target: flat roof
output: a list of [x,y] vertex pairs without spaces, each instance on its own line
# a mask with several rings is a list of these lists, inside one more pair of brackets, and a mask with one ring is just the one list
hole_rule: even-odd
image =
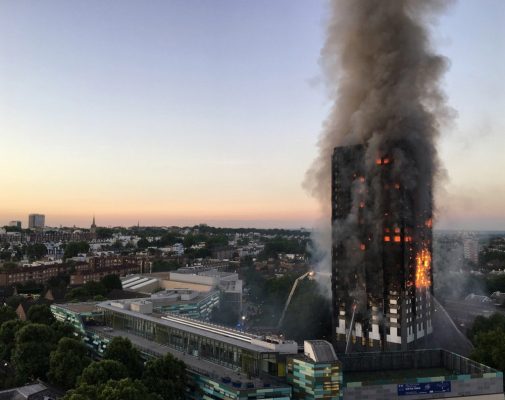
[[70,311],[77,313],[90,313],[96,311],[98,311],[96,306],[100,303],[98,302],[84,302],[80,303],[75,303],[55,304],[51,306],[54,307],[66,309]]
[[[188,300],[183,300],[179,299],[175,300],[171,300],[168,304],[165,304],[161,307],[165,306],[185,304],[190,304],[201,301],[209,297],[212,297],[220,292],[216,290],[207,292],[202,292],[194,291],[190,289],[189,292],[197,292],[198,295]],[[157,299],[160,300],[166,298],[162,295],[156,296],[145,299],[148,300],[153,300],[153,304],[155,304]],[[173,291],[173,294],[176,294],[178,292],[174,289],[165,289],[168,291]],[[168,294],[164,296],[171,296]],[[181,290],[186,290],[185,288]]]
[[[100,308],[146,320],[172,328],[177,329],[198,335],[203,337],[207,337],[218,341],[233,345],[240,348],[260,353],[275,353],[275,351],[269,348],[250,343],[244,340],[250,339],[251,340],[255,339],[260,340],[261,338],[250,334],[226,328],[218,325],[214,325],[191,319],[172,315],[166,315],[170,319],[165,319],[150,315],[139,313],[133,311],[111,306],[109,302],[102,302],[96,305]],[[243,341],[230,335],[238,336],[239,335],[244,337]]]
[[345,383],[354,382],[369,382],[386,380],[391,381],[395,381],[402,383],[407,379],[425,378],[432,377],[442,377],[454,375],[458,375],[458,373],[443,367],[436,368],[425,368],[413,369],[391,370],[361,371],[354,371],[348,372],[344,371],[343,375]]

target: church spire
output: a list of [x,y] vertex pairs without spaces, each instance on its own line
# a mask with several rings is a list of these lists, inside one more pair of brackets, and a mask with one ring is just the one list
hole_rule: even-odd
[[93,234],[97,233],[96,232],[96,228],[95,215],[93,215],[93,220],[90,228],[90,232]]

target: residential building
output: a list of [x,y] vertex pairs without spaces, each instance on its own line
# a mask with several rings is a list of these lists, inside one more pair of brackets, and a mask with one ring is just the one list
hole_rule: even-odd
[[8,286],[16,284],[22,284],[31,281],[38,283],[44,283],[51,278],[57,276],[57,275],[66,271],[67,267],[66,265],[60,263],[40,264],[37,265],[19,266],[7,271],[0,272],[0,286]]
[[339,352],[344,352],[351,348],[358,351],[395,350],[415,348],[421,340],[433,332],[431,317],[433,309],[432,297],[433,277],[431,265],[432,249],[432,211],[431,178],[419,176],[416,185],[408,185],[409,177],[396,166],[396,160],[389,154],[377,155],[371,160],[366,147],[360,145],[335,147],[332,160],[332,224],[333,228],[332,269],[332,298],[334,339]]
[[478,265],[479,259],[479,243],[478,238],[469,236],[468,236],[463,239],[463,248],[464,256],[465,260],[469,260],[470,261],[476,265]]
[[28,218],[28,228],[31,229],[43,229],[45,226],[45,215],[41,214],[30,214]]

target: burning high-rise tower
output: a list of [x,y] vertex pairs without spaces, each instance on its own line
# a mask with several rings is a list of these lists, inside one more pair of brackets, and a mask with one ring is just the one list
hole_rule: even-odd
[[[332,105],[319,142],[319,154],[307,174],[304,186],[319,199],[325,214],[331,204],[332,262],[323,260],[318,267],[323,270],[331,266],[334,334],[340,350],[353,346],[363,349],[402,349],[424,345],[424,340],[431,332],[433,282],[431,265],[432,243],[433,188],[440,172],[436,143],[444,122],[452,115],[439,84],[447,65],[446,59],[435,53],[431,45],[428,27],[449,2],[430,0],[331,0],[325,44],[321,52],[321,63],[332,100]],[[323,233],[314,239],[324,254],[328,251],[328,237]]]
[[401,165],[403,161],[394,159],[404,144],[399,142],[390,148],[391,153],[381,152],[371,159],[370,152],[376,151],[361,145],[335,147],[332,159],[332,215],[333,237],[332,260],[332,289],[333,325],[337,347],[341,352],[352,348],[363,350],[404,349],[417,347],[421,339],[432,333],[431,317],[432,311],[431,297],[433,284],[431,265],[432,239],[431,223],[432,213],[431,180],[422,180],[414,185],[416,190],[406,186]]

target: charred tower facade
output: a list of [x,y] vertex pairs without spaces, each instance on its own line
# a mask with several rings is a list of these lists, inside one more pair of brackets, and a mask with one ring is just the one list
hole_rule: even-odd
[[399,159],[400,153],[395,153],[394,146],[388,147],[390,153],[376,154],[378,150],[362,145],[335,147],[332,158],[332,223],[333,231],[332,264],[332,290],[333,330],[336,347],[340,351],[396,350],[423,347],[425,338],[433,332],[431,321],[432,311],[433,278],[431,266],[432,242],[432,188],[431,174],[427,180],[413,178],[402,168],[406,163]]

